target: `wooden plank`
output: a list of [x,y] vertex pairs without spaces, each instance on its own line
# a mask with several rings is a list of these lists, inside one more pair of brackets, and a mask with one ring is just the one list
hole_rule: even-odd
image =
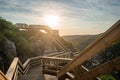
[[8,80],[12,80],[12,79],[14,75],[14,73],[16,69],[18,61],[18,58],[14,58],[14,59],[8,70],[6,74],[6,78],[7,76]]
[[81,64],[85,61],[92,57],[93,56],[100,51],[109,46],[114,42],[118,40],[120,37],[120,20],[116,23],[102,35],[93,42],[87,47],[76,57],[62,69],[58,72],[58,77],[62,76],[63,75],[67,72],[71,70],[77,66]]
[[[96,77],[98,77],[104,74],[109,74],[113,72],[113,71],[120,70],[120,57],[117,58],[110,61],[100,65],[94,68],[88,72],[84,73],[83,77],[82,75],[80,79],[77,80],[92,80]],[[117,63],[116,64],[116,62],[117,62]]]
[[43,74],[51,74],[49,75],[57,76],[57,71],[53,70],[45,69],[43,70]]
[[30,61],[30,59],[26,59],[28,60],[26,61],[25,62],[23,65],[24,68],[27,66]]
[[51,57],[42,56],[42,59],[46,59],[55,60],[67,61],[71,61],[73,59],[67,58],[63,58]]
[[42,66],[49,68],[47,69],[52,68],[60,69],[64,67],[62,66],[56,66],[48,65],[44,65]]
[[3,74],[1,70],[0,71],[0,80],[8,80],[4,74]]
[[13,80],[17,80],[18,77],[17,73],[18,75],[18,67],[17,65],[15,72],[14,73]]
[[32,61],[39,60],[43,57],[41,56],[38,56],[30,58],[29,57],[30,61],[34,60]]
[[65,52],[63,51],[61,52],[57,52],[45,55],[45,56],[52,57],[57,55],[62,54]]
[[62,43],[59,43],[57,39],[50,33],[49,37],[53,40],[51,41],[53,41],[58,45],[61,50],[66,51],[67,51],[66,48],[65,49],[63,45],[60,44]]
[[[41,63],[41,56],[36,56],[38,57],[28,58],[28,59],[23,65],[19,60],[19,58],[15,57],[10,66],[6,74],[6,78],[7,76],[8,80],[17,79],[18,72],[20,74],[26,74],[30,68],[32,64],[33,65],[36,65],[37,62],[37,65],[40,61]],[[1,78],[2,78],[2,77],[1,76]]]
[[70,55],[71,53],[72,52],[68,52],[61,54],[54,56],[54,57],[58,57],[66,55]]

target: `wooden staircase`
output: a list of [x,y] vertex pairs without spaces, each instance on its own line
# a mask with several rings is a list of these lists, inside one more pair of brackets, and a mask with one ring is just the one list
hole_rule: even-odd
[[42,61],[43,61],[43,73],[45,74],[54,75],[52,76],[57,76],[59,70],[60,70],[70,61],[72,61],[72,59],[67,58],[63,58],[49,57],[44,57]]
[[44,80],[44,77],[42,71],[42,66],[40,65],[36,65],[38,66],[31,67],[27,73],[28,74],[23,75],[19,75],[18,78],[18,80],[34,80],[32,79],[37,80]]
[[83,62],[89,59],[94,56],[100,51],[106,48],[116,41],[120,39],[120,20],[117,22],[109,29],[99,37],[87,47],[82,51],[80,52],[82,53],[78,53],[80,54],[76,57],[70,62],[61,69],[58,73],[58,77],[63,77],[61,76],[65,77],[63,76],[68,72],[72,70],[79,65],[82,65]]
[[[32,79],[37,80],[44,80],[45,76],[44,78],[44,74],[48,74],[50,75],[57,76],[58,72],[58,70],[60,70],[61,69],[63,65],[65,65],[70,61],[73,59],[63,58],[49,57],[43,56],[39,56],[37,57],[30,58],[23,64],[21,63],[19,59],[19,58],[16,57],[11,64],[5,76],[0,70],[0,80],[34,80]],[[57,80],[57,77],[53,78],[56,80]],[[51,78],[50,76],[49,79]]]
[[[67,77],[70,80],[94,80],[98,79],[95,77],[98,77],[103,74],[110,73],[113,69],[120,70],[120,58],[115,59],[108,62],[104,64],[97,66],[97,67],[87,71],[82,67],[82,63],[87,60],[94,56],[95,55],[100,51],[106,48],[119,39],[120,39],[120,21],[119,21],[113,25],[113,26],[97,39],[87,47],[80,53],[74,58],[73,59],[67,58],[60,58],[67,55],[69,55],[65,53],[64,55],[58,54],[57,56],[56,54],[45,56],[40,56],[32,58],[30,58],[23,64],[22,65],[18,58],[15,58],[12,63],[5,76],[0,70],[0,80],[42,80],[45,78],[41,77],[44,75],[42,74],[47,74],[55,76],[59,80],[65,80]],[[78,67],[79,65],[80,67],[80,78],[79,78],[75,75],[74,74],[74,69]],[[53,57],[50,57],[51,56]]]

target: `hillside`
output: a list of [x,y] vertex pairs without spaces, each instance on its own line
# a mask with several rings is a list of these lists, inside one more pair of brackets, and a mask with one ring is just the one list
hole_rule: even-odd
[[100,35],[69,35],[67,36],[62,36],[63,38],[64,39],[69,42],[73,44],[74,46],[75,47],[79,50],[81,51],[82,50],[93,41]]
[[59,51],[63,51],[58,44],[60,43],[56,42],[58,43],[54,42],[59,39],[61,43],[62,44],[66,47],[72,51],[74,51],[74,46],[73,48],[72,44],[67,42],[59,36],[55,36],[57,37],[53,39],[52,40],[49,34],[42,33],[40,30],[31,29],[29,30],[21,30],[11,23],[11,22],[4,19],[0,17],[0,70],[1,70],[5,73],[7,70],[9,66],[9,65],[13,59],[15,57],[19,57],[19,58],[22,62],[26,61],[29,57],[40,56],[45,55],[43,54],[48,54],[53,53]]

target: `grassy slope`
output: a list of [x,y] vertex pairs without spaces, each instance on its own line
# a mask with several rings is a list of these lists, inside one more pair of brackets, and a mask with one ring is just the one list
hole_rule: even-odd
[[98,35],[70,35],[66,36],[63,36],[63,40],[64,39],[69,42],[73,44],[74,46],[80,50],[84,49],[84,48],[98,37]]

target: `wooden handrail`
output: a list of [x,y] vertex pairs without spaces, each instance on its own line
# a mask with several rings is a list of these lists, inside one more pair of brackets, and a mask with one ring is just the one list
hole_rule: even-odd
[[56,35],[55,37],[51,32],[49,36],[51,39],[51,40],[55,42],[59,47],[61,49],[64,51],[68,51],[68,50],[60,41],[56,39]]
[[93,56],[98,52],[109,46],[114,42],[118,40],[120,37],[120,20],[116,23],[102,35],[93,42],[86,48],[76,57],[71,61],[63,68],[58,72],[58,77],[63,76],[61,75],[67,74],[65,73],[71,70],[77,66],[81,64],[85,61],[89,59]]
[[[70,56],[71,52],[67,52],[65,53],[56,55],[53,57],[58,57],[65,56],[69,55]],[[70,58],[71,57],[69,57],[69,58]]]
[[68,58],[63,58],[51,57],[42,56],[41,58],[44,59],[57,60],[63,61],[61,60],[66,61],[72,61],[72,59]]
[[0,72],[0,80],[8,80],[4,74],[5,73],[2,73],[1,69]]
[[79,55],[78,53],[80,52],[74,52],[73,55],[73,57],[75,57]]
[[86,80],[90,79],[91,80],[96,77],[99,77],[104,74],[109,74],[113,72],[114,71],[119,71],[120,69],[120,57],[118,57],[109,61],[94,68],[87,72],[85,72],[82,76],[78,76],[80,77],[80,80]]
[[60,52],[57,52],[45,55],[43,56],[51,57],[61,54],[65,53],[64,52],[64,51]]
[[65,51],[71,51],[60,41],[58,36],[55,36],[51,28],[47,26],[46,27],[46,28],[49,32],[50,36],[49,36],[61,49]]
[[[18,74],[23,75],[21,74],[26,74],[28,72],[29,68],[33,66],[38,65],[38,63],[41,64],[43,64],[44,67],[44,63],[42,61],[48,60],[51,61],[64,61],[62,62],[66,61],[64,62],[68,61],[66,62],[73,60],[71,59],[63,58],[49,57],[42,56],[38,56],[36,57],[28,58],[24,64],[22,64],[18,57],[15,57],[12,62],[5,76],[3,75],[1,71],[0,72],[1,76],[5,78],[5,80],[17,80]],[[61,66],[59,66],[57,67],[61,68]],[[47,66],[52,66],[50,65],[49,65]]]
[[8,70],[6,74],[6,78],[7,76],[8,80],[12,80],[13,78],[14,73],[15,75],[16,66],[17,68],[18,58],[14,58],[14,59]]
[[26,59],[28,60],[24,62],[26,63],[23,64],[23,67],[27,66],[27,65],[30,61],[30,59]]
[[[37,56],[39,57],[29,58],[23,65],[21,62],[19,59],[20,58],[15,57],[10,66],[6,74],[7,79],[10,80],[15,80],[17,78],[17,74],[19,71],[19,74],[26,74],[30,67],[33,63],[34,61],[37,61],[37,63],[39,62],[36,60],[40,60],[41,58],[41,56]],[[31,65],[31,63],[32,63],[32,64]],[[36,63],[34,63],[34,64],[35,64]]]
[[[69,50],[59,39],[57,34],[57,38],[56,36],[53,32],[53,31],[49,26],[45,25],[28,25],[30,26],[22,27],[24,26],[20,26],[17,28],[28,29],[34,29],[39,30],[37,29],[45,30],[49,35],[50,33],[49,37],[59,46],[62,50],[69,51]],[[35,26],[37,27],[32,27]]]
[[65,65],[70,61],[72,61],[72,59],[68,58],[63,58],[51,57],[47,57],[44,56],[43,55],[42,60],[43,65],[42,63],[43,67],[47,66],[48,67],[53,67],[53,66],[57,68],[61,68]]
[[46,28],[48,31],[52,40],[59,46],[62,50],[69,51],[67,47],[59,40],[58,36],[55,36],[51,28],[47,26],[46,27]]
[[43,56],[42,59],[43,64],[42,65],[43,69],[43,73],[52,75],[57,76],[58,71],[62,68],[64,67],[62,66],[65,66],[68,62],[72,60],[73,59],[67,58],[63,58],[53,57],[49,57]]
[[[66,62],[71,61],[68,64],[59,71],[57,76],[59,77],[65,74],[69,71],[73,69],[75,67],[81,64],[85,61],[93,56],[98,52],[107,47],[120,38],[120,21],[119,21],[115,24],[101,36],[98,38],[91,44],[86,48],[76,57],[72,60],[73,59],[63,58],[51,57],[41,56],[30,58],[23,64],[20,62],[19,58],[16,57],[11,64],[6,74],[7,75],[2,77],[8,77],[4,79],[7,80],[5,79],[11,80],[15,80],[17,79],[18,71],[20,75],[21,74],[26,74],[30,67],[34,65],[38,65],[39,62],[39,64],[42,63],[43,65],[44,67],[44,64],[45,60],[47,64],[47,61],[51,61],[56,62],[58,63],[57,64],[55,63],[51,63],[57,66],[59,66],[58,64],[59,64],[58,62],[64,62],[68,61]],[[61,55],[60,53],[59,57]],[[1,71],[0,73],[1,75]]]
[[72,56],[71,52],[66,52],[62,51],[64,52],[58,52],[46,55],[43,56],[51,57],[55,57],[66,58],[71,58]]

